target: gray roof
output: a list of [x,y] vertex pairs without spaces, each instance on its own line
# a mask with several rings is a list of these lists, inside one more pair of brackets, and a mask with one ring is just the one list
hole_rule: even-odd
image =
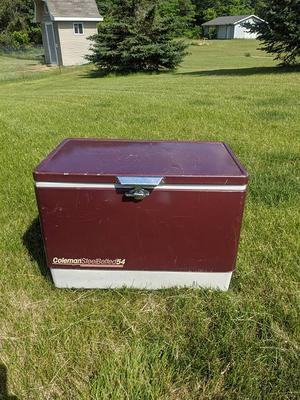
[[95,0],[46,0],[47,5],[50,13],[54,20],[57,18],[70,18],[74,17],[79,18],[91,18],[102,19],[99,13]]
[[259,19],[259,18],[253,15],[239,15],[237,16],[225,16],[219,17],[209,21],[208,21],[201,25],[204,26],[208,26],[227,25],[233,25],[237,23],[242,20],[244,20],[252,16]]

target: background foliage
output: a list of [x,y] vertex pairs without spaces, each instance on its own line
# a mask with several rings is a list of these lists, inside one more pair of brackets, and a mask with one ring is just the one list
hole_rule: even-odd
[[268,22],[256,23],[253,27],[249,26],[251,31],[258,32],[258,38],[263,42],[262,49],[272,54],[276,54],[275,59],[281,60],[283,64],[292,64],[297,62],[300,55],[300,0],[270,0],[267,7],[264,8],[265,20]]
[[[222,15],[255,13],[262,17],[264,10],[263,5],[265,0],[159,0],[158,13],[164,18],[171,18],[174,25],[173,35],[177,36],[198,37],[201,33],[201,24],[206,21],[218,16]],[[33,16],[33,0],[1,0],[0,5],[0,46],[17,48],[41,43],[41,36],[40,27],[36,24],[32,22]],[[96,0],[101,14],[108,20],[114,12],[119,0]]]
[[38,24],[33,23],[33,1],[29,0],[0,0],[0,47],[7,47],[18,48],[30,45],[39,44],[41,43],[41,30]]

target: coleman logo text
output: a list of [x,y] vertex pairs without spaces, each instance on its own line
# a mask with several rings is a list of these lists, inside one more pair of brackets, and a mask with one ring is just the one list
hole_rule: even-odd
[[82,266],[99,267],[106,268],[104,267],[109,267],[122,268],[125,264],[126,260],[124,259],[104,259],[98,258],[94,259],[84,258],[63,258],[55,257],[52,259],[52,263],[56,265],[75,265]]

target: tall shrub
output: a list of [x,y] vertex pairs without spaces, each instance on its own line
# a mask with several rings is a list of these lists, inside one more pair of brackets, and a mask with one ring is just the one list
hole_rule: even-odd
[[249,25],[250,31],[258,33],[258,39],[262,41],[262,44],[261,48],[267,52],[275,55],[275,59],[281,60],[283,64],[295,64],[300,56],[300,0],[267,0],[263,11],[263,15],[266,22],[257,23],[253,26]]
[[183,59],[186,53],[186,45],[184,41],[173,39],[173,34],[175,27],[170,18],[162,18],[157,11],[157,7],[158,1],[142,0],[116,0],[108,19],[99,25],[99,30],[98,34],[92,37],[93,42],[92,53],[86,57],[100,69],[108,72],[113,71],[156,71],[164,69],[175,69]]
[[34,9],[32,0],[0,0],[0,46],[5,47],[13,47],[17,48],[31,44],[41,44],[41,31],[40,26],[32,22],[33,18],[33,11]]

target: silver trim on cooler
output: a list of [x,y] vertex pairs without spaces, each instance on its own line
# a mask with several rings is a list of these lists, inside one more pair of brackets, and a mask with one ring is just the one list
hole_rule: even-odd
[[[202,184],[162,184],[153,188],[153,190],[157,191],[164,190],[179,190],[212,191],[222,191],[237,192],[246,191],[247,185],[242,185]],[[38,188],[73,188],[102,189],[120,189],[125,187],[119,184],[103,183],[88,183],[66,182],[47,182],[38,181],[34,184]]]
[[159,185],[163,182],[163,177],[153,176],[145,176],[147,177],[139,176],[117,176],[117,181],[120,185],[128,187],[142,186],[143,187],[151,187],[151,188],[155,187]]

